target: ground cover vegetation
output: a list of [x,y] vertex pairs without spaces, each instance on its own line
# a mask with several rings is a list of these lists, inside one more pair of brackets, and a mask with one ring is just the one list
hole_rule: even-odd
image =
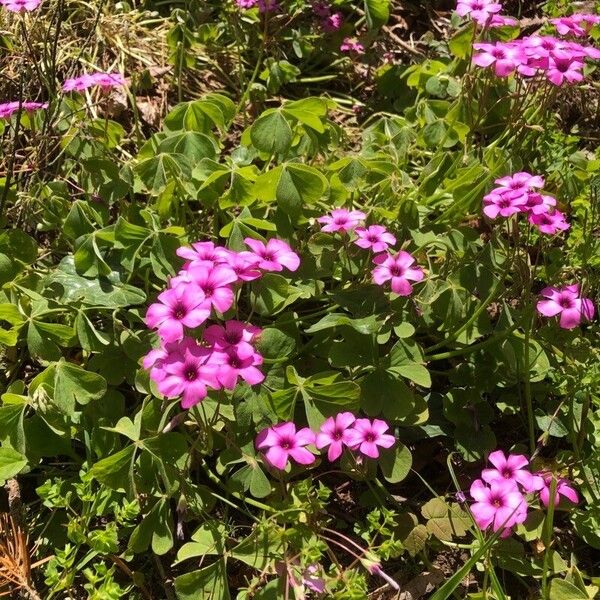
[[18,598],[277,600],[427,598],[593,600],[600,590],[600,352],[597,310],[600,286],[600,211],[599,100],[600,18],[594,2],[331,0],[122,1],[0,0],[0,480],[0,594]]

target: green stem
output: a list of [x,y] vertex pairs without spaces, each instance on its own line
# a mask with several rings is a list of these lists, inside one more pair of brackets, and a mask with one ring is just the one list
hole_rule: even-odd
[[530,448],[530,454],[533,455],[536,448],[536,444],[534,422],[533,405],[531,392],[530,369],[530,336],[533,323],[533,316],[529,320],[528,325],[525,331],[524,346],[524,368],[525,370],[524,375],[525,379],[524,384],[524,390],[528,425],[528,429]]
[[545,550],[543,562],[542,581],[542,599],[545,600],[549,599],[548,579],[549,561],[551,552],[550,548],[553,530],[553,521],[555,505],[555,499],[557,484],[557,479],[553,476],[550,486],[549,495],[549,503],[547,510],[546,518],[544,522],[543,536],[542,540],[544,544]]
[[426,353],[426,361],[436,361],[443,360],[471,353],[493,344],[507,337],[518,328],[517,324],[513,324],[510,328],[481,342],[459,349],[428,356]]

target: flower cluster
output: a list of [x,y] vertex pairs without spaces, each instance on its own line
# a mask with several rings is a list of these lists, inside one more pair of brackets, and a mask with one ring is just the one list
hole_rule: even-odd
[[319,18],[322,29],[326,32],[333,32],[338,30],[342,27],[343,19],[341,12],[332,12],[331,7],[328,3],[321,0],[318,0],[312,4],[313,14]]
[[239,8],[247,10],[258,6],[260,13],[271,12],[276,12],[279,8],[279,3],[275,0],[236,0],[236,3]]
[[13,101],[1,104],[0,105],[0,119],[9,119],[14,114],[18,112],[20,108],[25,111],[30,112],[48,108],[48,103],[30,102],[25,102]]
[[584,77],[583,72],[585,58],[596,59],[600,58],[600,50],[594,47],[582,45],[576,42],[563,40],[549,36],[532,35],[524,38],[506,42],[485,43],[474,43],[475,53],[472,60],[475,65],[482,67],[493,67],[496,75],[500,77],[507,77],[514,72],[526,78],[541,75],[557,86],[569,83],[574,83],[582,81]]
[[463,17],[468,16],[478,25],[485,28],[493,28],[518,25],[518,20],[512,17],[497,14],[503,9],[500,3],[489,0],[459,0],[456,9],[457,14]]
[[322,232],[345,234],[353,232],[356,236],[353,243],[360,248],[372,251],[376,255],[373,259],[373,263],[377,265],[372,272],[373,281],[380,286],[389,281],[393,292],[401,296],[408,296],[413,292],[411,281],[423,281],[424,273],[420,267],[414,266],[415,258],[407,252],[401,250],[394,255],[387,250],[396,244],[396,237],[380,225],[372,225],[368,227],[357,227],[360,223],[366,219],[366,215],[362,211],[339,208],[331,211],[329,215],[325,215],[316,219],[322,226]]
[[91,87],[98,86],[105,90],[125,85],[125,78],[119,73],[98,72],[91,74],[83,74],[83,75],[65,80],[62,86],[63,91],[67,92],[72,91],[83,91]]
[[29,12],[37,9],[40,5],[42,0],[0,0],[0,4],[5,8],[11,12],[21,13],[25,12]]
[[580,296],[580,288],[578,284],[573,284],[562,288],[550,287],[546,287],[541,291],[541,295],[544,299],[537,302],[537,311],[542,315],[548,317],[554,317],[560,315],[559,322],[560,327],[564,329],[572,329],[578,326],[582,320],[592,320],[596,311],[593,302],[589,299]]
[[[547,472],[532,473],[528,468],[529,460],[523,455],[505,455],[500,449],[488,455],[493,468],[482,469],[481,478],[474,481],[470,488],[470,494],[474,502],[470,508],[477,525],[483,530],[490,528],[495,532],[501,531],[501,537],[508,537],[516,525],[524,522],[527,516],[528,506],[526,495],[538,492],[541,501],[546,507],[549,503],[550,487],[554,476]],[[561,495],[574,503],[578,502],[578,496],[567,480],[558,479],[554,504],[559,504]]]
[[281,470],[285,468],[290,458],[302,465],[312,464],[317,458],[305,446],[314,445],[319,449],[328,448],[327,454],[328,460],[333,462],[339,458],[345,448],[358,452],[365,456],[375,459],[379,458],[379,447],[390,448],[395,442],[394,436],[386,433],[390,427],[384,420],[376,419],[356,418],[351,412],[343,412],[325,420],[316,434],[308,427],[297,430],[293,422],[280,423],[264,429],[256,437],[256,447],[264,452],[265,460],[273,467]]
[[494,181],[499,186],[495,188],[483,198],[483,211],[485,215],[492,219],[511,216],[518,213],[526,213],[530,223],[538,228],[540,232],[552,235],[560,231],[565,231],[570,227],[565,218],[564,214],[555,208],[557,200],[551,196],[542,194],[537,191],[543,187],[544,179],[540,176],[524,172],[519,172],[512,175],[500,178]]
[[215,312],[221,316],[234,305],[236,286],[260,278],[263,271],[281,271],[285,268],[294,271],[299,267],[300,259],[284,241],[272,239],[265,243],[247,237],[245,243],[252,251],[236,252],[209,242],[198,242],[189,247],[178,248],[177,254],[186,261],[181,271],[169,281],[168,287],[147,310],[145,322],[149,328],[156,329],[162,346],[149,352],[143,363],[161,393],[170,398],[182,397],[181,406],[187,409],[204,399],[208,392],[208,388],[233,390],[240,379],[251,385],[261,383],[265,377],[258,367],[262,364],[263,359],[253,346],[261,332],[260,328],[235,320],[225,321],[223,325],[212,324],[204,328],[201,342],[187,335],[187,330],[193,330],[205,324]]
[[550,19],[550,21],[560,35],[572,35],[576,37],[583,37],[589,34],[591,28],[595,25],[600,24],[600,15],[576,13],[570,16]]
[[363,44],[357,41],[347,37],[345,37],[339,49],[343,52],[358,54],[365,54],[365,49]]

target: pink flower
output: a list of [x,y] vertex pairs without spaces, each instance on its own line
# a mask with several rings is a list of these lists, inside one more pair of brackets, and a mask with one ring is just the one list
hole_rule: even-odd
[[501,11],[503,6],[499,3],[488,0],[458,0],[456,10],[457,14],[463,17],[468,15],[474,21],[481,25],[485,25],[492,15]]
[[236,0],[236,3],[239,8],[248,9],[252,8],[257,5],[258,1],[259,0]]
[[399,251],[395,256],[388,253],[376,256],[372,261],[378,266],[372,271],[373,280],[376,284],[381,285],[388,281],[391,281],[391,288],[393,292],[401,296],[409,296],[412,292],[412,285],[408,282],[413,281],[420,281],[424,279],[424,271],[419,267],[411,267],[415,262],[414,257],[407,252],[403,251]]
[[109,73],[97,72],[99,73],[88,74],[84,74],[78,77],[67,79],[63,84],[62,88],[64,92],[73,91],[82,91],[94,86],[98,86],[105,90],[125,85],[125,79],[120,73]]
[[485,25],[490,28],[495,28],[509,26],[518,26],[519,22],[516,18],[511,17],[497,14],[493,14],[490,20]]
[[353,425],[353,428],[348,431],[348,440],[347,445],[353,449],[357,449],[364,455],[375,459],[379,457],[379,451],[378,446],[385,448],[389,448],[395,444],[395,438],[393,435],[384,433],[390,428],[385,421],[378,419],[374,419],[371,423],[370,419],[362,418],[356,420]]
[[476,43],[472,45],[476,51],[471,61],[478,66],[483,67],[488,67],[494,65],[494,71],[497,76],[501,77],[505,77],[509,75],[513,72],[524,62],[525,58],[521,47],[517,45],[504,44],[498,43],[493,44],[487,43]]
[[181,406],[187,409],[203,400],[207,394],[207,386],[218,390],[220,386],[216,376],[218,367],[209,363],[212,353],[209,349],[198,346],[195,342],[186,338],[177,345],[171,345],[166,348],[166,355],[160,361],[160,368],[162,375],[156,382],[160,392],[169,398],[182,397]]
[[260,383],[264,380],[265,376],[257,367],[263,363],[263,357],[251,347],[249,349],[245,346],[238,345],[229,347],[221,351],[215,351],[211,358],[211,362],[218,365],[217,379],[223,387],[230,390],[234,389],[240,376],[248,385],[255,385]]
[[319,432],[316,436],[316,448],[321,449],[329,446],[327,458],[332,462],[336,460],[342,453],[343,447],[349,445],[351,438],[351,427],[356,419],[352,413],[348,412],[342,412],[333,417],[327,418],[320,428]]
[[24,102],[14,101],[11,102],[0,104],[0,119],[6,119],[10,118],[13,114],[19,112],[19,106],[21,106],[21,109],[25,111],[30,112],[41,109],[48,109],[48,103],[30,102]]
[[527,201],[523,208],[531,214],[536,215],[547,213],[553,210],[556,205],[556,199],[552,196],[529,192],[527,195]]
[[317,575],[320,573],[320,565],[314,563],[307,566],[302,573],[302,585],[306,588],[318,594],[323,594],[325,590],[325,580]]
[[496,480],[507,481],[511,481],[516,484],[520,484],[526,492],[531,492],[543,488],[543,483],[540,477],[533,474],[525,468],[529,465],[529,461],[524,455],[517,455],[509,454],[507,458],[501,450],[497,450],[489,455],[489,461],[496,468],[488,468],[483,470],[480,477],[489,484]]
[[329,32],[333,32],[339,30],[341,27],[343,22],[342,13],[337,12],[323,18],[321,24],[324,31]]
[[262,274],[257,265],[261,259],[253,253],[248,251],[237,252],[226,250],[221,255],[221,262],[231,268],[236,274],[238,278],[238,283],[250,281],[260,278]]
[[470,494],[475,501],[471,506],[471,512],[479,528],[485,530],[491,526],[494,532],[502,530],[502,537],[507,537],[511,532],[511,528],[515,525],[525,521],[527,514],[527,505],[523,496],[519,491],[514,481],[501,479],[493,480],[488,487],[482,480],[476,479],[471,486]]
[[533,175],[527,172],[519,172],[496,179],[495,182],[498,186],[498,192],[511,192],[517,195],[521,195],[526,192],[536,188],[543,188],[544,184],[544,180],[542,176],[537,175]]
[[552,213],[548,212],[539,214],[531,214],[529,217],[529,222],[538,227],[541,232],[546,234],[553,235],[561,231],[569,230],[570,226],[568,222],[567,222],[563,213],[555,209]]
[[215,246],[213,242],[197,242],[193,243],[191,248],[184,246],[177,249],[176,254],[187,261],[183,266],[186,268],[193,264],[196,265],[211,267],[220,262],[226,262],[227,259],[223,252],[230,252],[223,247]]
[[308,428],[303,428],[297,431],[294,422],[284,422],[262,430],[258,435],[256,439],[256,447],[261,450],[267,450],[264,454],[266,461],[275,468],[282,470],[286,467],[287,463],[290,458],[296,462],[303,465],[311,464],[316,460],[314,456],[305,446],[315,443],[315,434]]
[[206,302],[213,305],[215,309],[221,313],[225,313],[233,305],[234,299],[234,293],[230,286],[233,283],[237,281],[237,276],[233,270],[226,266],[222,265],[217,265],[213,268],[208,267],[201,265],[191,265],[183,275],[196,285],[203,291],[206,298]]
[[[557,482],[554,502],[554,506],[558,506],[561,500],[561,496],[567,499],[574,504],[579,503],[579,498],[577,492],[570,484],[571,482],[566,479],[561,478],[557,478]],[[545,472],[541,472],[537,474],[541,477],[543,484],[540,493],[540,499],[545,506],[548,506],[550,502],[550,491],[552,480],[555,476],[551,473]]]
[[343,52],[352,52],[356,54],[365,54],[365,49],[362,43],[355,41],[350,38],[345,37],[339,49]]
[[244,239],[245,244],[250,247],[255,256],[258,258],[257,267],[265,271],[270,271],[279,272],[286,268],[291,271],[296,271],[300,264],[300,258],[290,247],[286,242],[278,239],[269,239],[266,245],[262,242],[249,237]]
[[518,196],[514,196],[510,193],[503,193],[494,189],[483,198],[484,207],[482,212],[489,218],[494,219],[500,216],[505,217],[509,217],[524,210],[527,200],[527,195]]
[[279,9],[279,5],[277,0],[258,0],[258,5],[260,13],[270,12],[274,12]]
[[331,11],[329,4],[324,1],[318,0],[312,3],[312,8],[315,15],[322,18],[326,17],[330,15]]
[[321,230],[324,232],[332,233],[337,232],[347,232],[355,229],[360,222],[366,219],[366,215],[362,211],[354,210],[349,210],[345,208],[341,208],[337,209],[333,209],[329,215],[325,215],[316,219],[320,224],[324,224]]
[[549,64],[546,73],[547,78],[556,86],[560,86],[564,83],[574,83],[582,81],[584,77],[582,71],[584,65],[583,61],[574,59],[571,53],[559,50],[555,50],[551,55],[549,59]]
[[396,244],[396,238],[391,233],[387,232],[386,228],[380,225],[372,225],[367,228],[356,228],[355,232],[359,238],[354,243],[358,246],[365,249],[370,249],[375,253],[383,252],[388,249],[388,246],[392,246]]
[[582,37],[588,34],[589,31],[593,25],[600,23],[600,15],[576,13],[570,16],[551,19],[549,20],[555,27],[557,31],[560,35],[573,35],[577,37]]
[[32,11],[38,8],[41,3],[41,0],[0,0],[0,4],[9,11],[19,13]]
[[572,329],[578,326],[582,320],[592,320],[596,311],[593,303],[590,299],[580,297],[579,284],[574,284],[563,288],[547,287],[542,290],[541,294],[545,299],[537,302],[537,311],[544,316],[549,317],[560,315],[559,326],[564,329]]
[[210,306],[205,303],[205,295],[200,288],[192,284],[181,284],[171,289],[167,289],[158,296],[158,302],[151,305],[148,309],[145,321],[147,326],[156,330],[164,342],[171,342],[181,340],[184,335],[184,327],[193,328],[197,327],[206,321],[210,315]]
[[225,322],[224,326],[214,324],[206,328],[202,338],[217,350],[225,350],[231,347],[235,348],[244,353],[253,353],[254,351],[252,344],[256,338],[263,331],[259,328],[236,320],[230,320]]

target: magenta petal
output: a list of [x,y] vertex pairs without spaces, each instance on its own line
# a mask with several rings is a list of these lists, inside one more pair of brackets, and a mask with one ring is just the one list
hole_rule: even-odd
[[561,328],[566,329],[572,329],[576,327],[580,324],[581,320],[581,312],[576,308],[572,308],[570,309],[566,309],[562,311],[559,323]]
[[240,370],[240,375],[245,382],[251,385],[256,385],[260,383],[265,380],[265,375],[257,368],[253,366],[249,366],[251,367],[246,367]]
[[278,435],[270,427],[264,429],[257,435],[256,440],[256,446],[260,449],[270,447],[278,444],[280,439]]
[[471,511],[473,515],[478,526],[482,529],[486,529],[490,525],[493,520],[495,513],[495,508],[491,505],[484,502],[477,502],[471,506]]
[[579,502],[579,498],[577,492],[571,487],[565,484],[560,484],[557,488],[558,493],[566,498],[575,504]]
[[542,300],[537,303],[536,307],[538,312],[543,315],[548,317],[552,317],[557,315],[562,311],[562,307],[556,301],[552,300]]
[[330,444],[327,455],[329,462],[333,462],[339,458],[342,453],[343,449],[343,443],[340,441],[336,441]]
[[303,446],[310,444],[315,444],[315,434],[310,428],[306,427],[297,431],[295,438],[297,444]]
[[471,484],[470,489],[470,494],[473,499],[478,502],[487,502],[490,496],[490,490],[479,478]]
[[391,282],[391,288],[393,292],[401,296],[409,296],[412,292],[412,286],[405,277],[392,277]]
[[523,455],[513,455],[511,453],[506,461],[506,465],[511,469],[516,470],[521,469],[525,467],[529,464],[529,460]]
[[348,412],[342,412],[337,415],[335,419],[335,423],[342,429],[346,429],[354,423],[356,419],[352,413]]
[[379,450],[376,443],[372,442],[363,441],[360,445],[360,452],[369,457],[375,459],[379,458]]
[[270,465],[276,468],[281,470],[285,469],[288,459],[288,452],[278,446],[273,446],[267,450],[265,454],[265,458]]
[[199,381],[195,381],[186,386],[182,397],[181,406],[186,409],[197,404],[206,397],[207,393],[206,385]]
[[506,456],[502,450],[497,450],[489,454],[488,460],[491,464],[495,466],[498,471],[502,471],[506,467],[508,463]]
[[298,463],[304,465],[312,464],[317,459],[314,455],[304,447],[297,447],[289,450],[289,455]]

